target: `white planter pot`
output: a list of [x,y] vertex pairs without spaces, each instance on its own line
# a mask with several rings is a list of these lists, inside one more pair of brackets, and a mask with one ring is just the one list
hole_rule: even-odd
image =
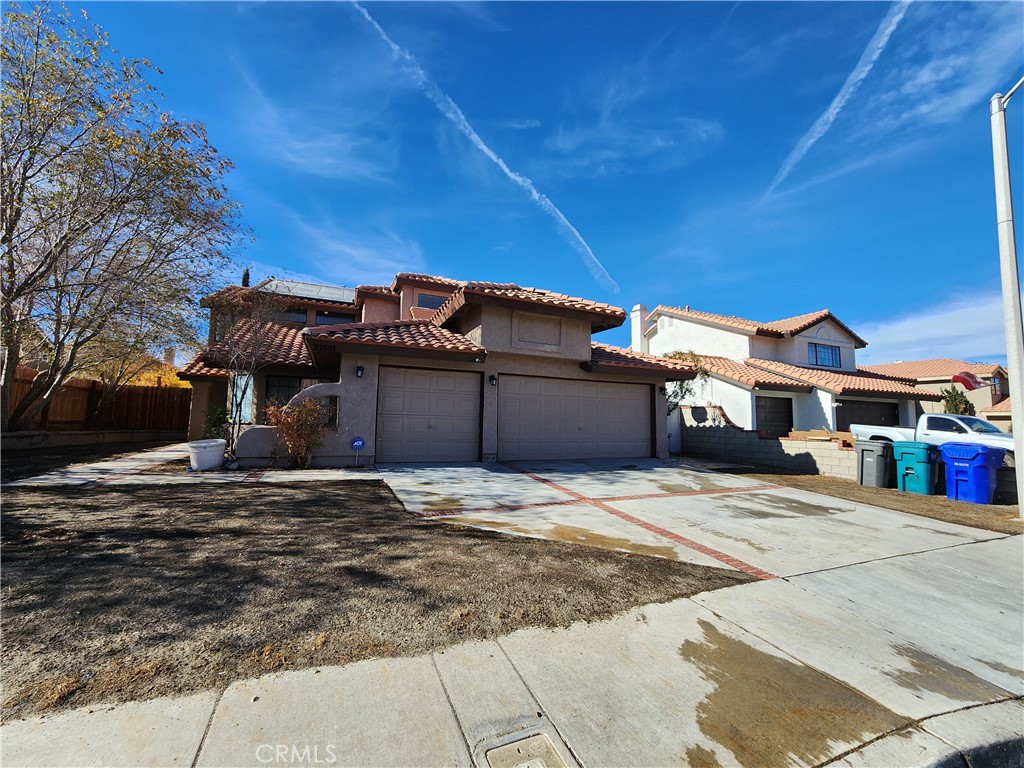
[[218,468],[224,464],[226,444],[226,439],[208,439],[206,440],[193,441],[188,444],[192,471],[204,471]]

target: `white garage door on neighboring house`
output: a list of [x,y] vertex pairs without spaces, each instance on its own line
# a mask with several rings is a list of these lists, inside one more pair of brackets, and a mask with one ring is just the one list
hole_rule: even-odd
[[648,457],[652,454],[651,385],[629,384],[507,375],[499,377],[498,412],[498,460],[523,460]]
[[481,377],[479,373],[387,367],[381,366],[379,373],[376,462],[456,461],[477,461],[480,457],[480,419]]

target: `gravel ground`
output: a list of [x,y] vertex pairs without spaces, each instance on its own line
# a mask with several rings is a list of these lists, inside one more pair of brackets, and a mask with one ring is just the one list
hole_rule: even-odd
[[231,487],[157,486],[15,489],[3,493],[3,718],[19,718],[57,709],[222,688],[235,680],[273,671],[343,663],[373,657],[417,654],[475,638],[496,637],[526,626],[563,627],[577,621],[602,619],[639,604],[659,602],[749,581],[744,574],[650,557],[461,528],[411,517],[380,482],[351,482]]
[[855,481],[821,475],[792,474],[768,467],[758,467],[756,472],[743,475],[768,482],[823,494],[847,500],[905,512],[943,521],[1008,534],[1024,534],[1024,522],[1019,517],[1019,505],[982,505],[961,501],[954,501],[939,495],[927,496],[890,489],[859,486]]

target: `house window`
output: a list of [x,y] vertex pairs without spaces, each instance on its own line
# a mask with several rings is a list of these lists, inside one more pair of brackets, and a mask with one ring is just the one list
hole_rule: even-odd
[[430,309],[437,309],[445,303],[449,297],[446,295],[438,295],[419,293],[417,296],[416,305],[417,307]]
[[253,424],[253,383],[252,376],[240,374],[234,377],[232,389],[232,400],[230,420],[242,424]]
[[808,364],[816,366],[838,368],[841,366],[840,348],[837,346],[826,345],[814,343],[808,343]]
[[290,308],[280,313],[280,319],[285,322],[292,322],[305,324],[307,321],[307,311],[304,309]]
[[302,390],[302,379],[298,377],[271,375],[266,376],[265,402],[270,403],[275,402],[282,405],[286,404],[296,395]]
[[355,321],[355,316],[351,314],[332,312],[321,310],[316,312],[315,325],[326,325],[350,323]]

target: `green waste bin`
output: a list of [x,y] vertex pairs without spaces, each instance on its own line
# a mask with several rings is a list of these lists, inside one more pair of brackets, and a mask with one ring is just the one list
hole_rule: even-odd
[[925,495],[933,495],[939,474],[936,468],[940,458],[940,453],[937,447],[923,442],[895,441],[892,445],[893,455],[896,466],[896,485],[899,490]]

